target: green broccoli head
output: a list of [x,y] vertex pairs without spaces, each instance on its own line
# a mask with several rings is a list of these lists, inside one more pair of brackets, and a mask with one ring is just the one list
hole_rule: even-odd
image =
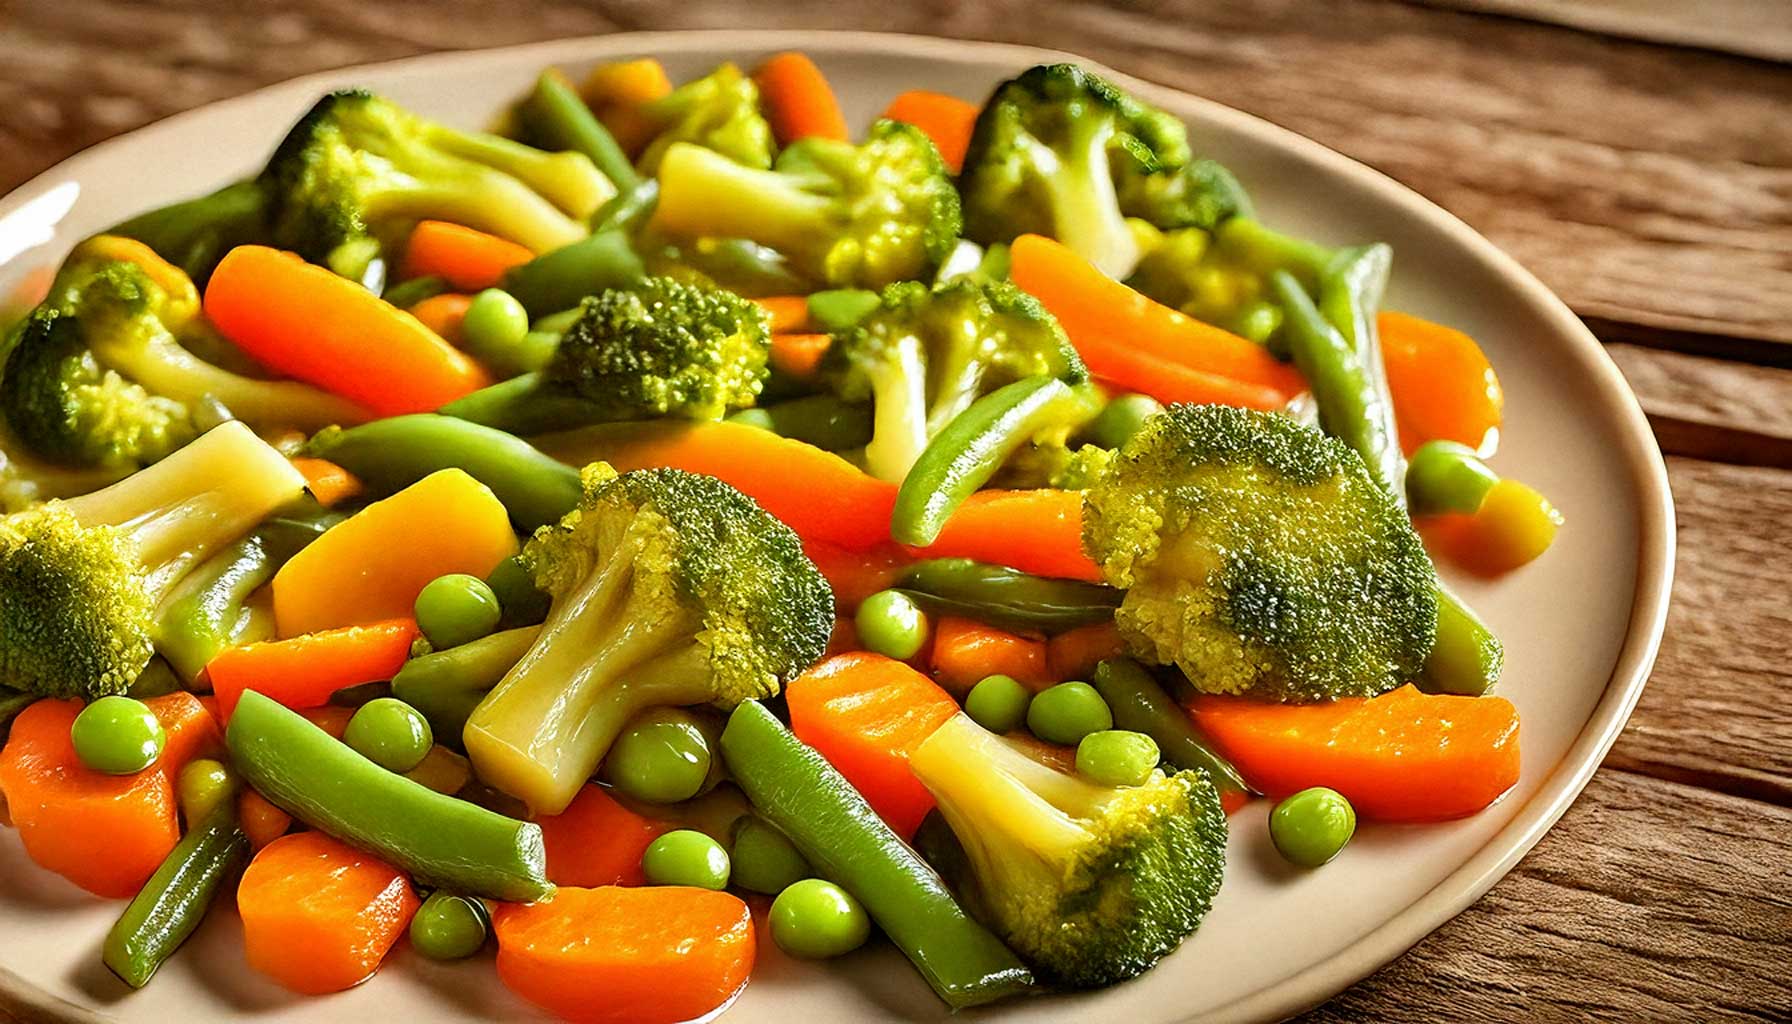
[[366,91],[352,90],[326,95],[293,127],[274,152],[260,179],[268,200],[269,231],[274,244],[292,250],[347,277],[377,285],[388,259],[419,219],[441,219],[477,228],[543,253],[586,237],[586,219],[616,191],[583,153],[550,153],[496,136],[458,131],[421,117]]
[[1007,282],[986,284],[960,278],[934,289],[918,282],[899,282],[884,289],[880,307],[834,338],[822,365],[823,373],[842,398],[874,402],[874,436],[866,451],[866,463],[874,476],[900,482],[931,439],[983,394],[1027,377],[1050,376],[1075,385],[1087,380],[1086,368],[1053,316],[1031,296]]
[[609,290],[585,300],[577,320],[563,335],[544,378],[590,403],[595,417],[609,421],[666,416],[712,420],[753,404],[765,378],[771,326],[763,308],[730,292],[653,276],[627,289]]
[[1213,160],[1203,158],[1153,173],[1135,172],[1136,164],[1122,165],[1127,173],[1117,175],[1120,207],[1124,215],[1144,220],[1161,231],[1191,227],[1210,231],[1234,216],[1252,216],[1252,205],[1242,186],[1227,168]]
[[603,462],[584,469],[584,497],[559,524],[536,531],[521,559],[552,603],[546,623],[530,651],[473,711],[462,737],[481,779],[525,801],[534,813],[558,813],[594,771],[625,724],[646,707],[710,704],[726,707],[777,694],[782,683],[821,656],[833,624],[833,598],[826,581],[804,554],[796,535],[743,494],[716,479],[672,469],[641,470],[618,476]]
[[1046,488],[1064,490],[1086,490],[1093,486],[1112,463],[1116,455],[1114,450],[1094,444],[1074,445],[1050,439],[1030,442],[1011,455],[992,482],[994,486],[1013,489]]
[[1176,308],[1194,318],[1259,342],[1271,342],[1280,330],[1285,315],[1271,293],[1269,278],[1277,270],[1288,270],[1309,287],[1316,286],[1319,275],[1335,255],[1333,249],[1269,231],[1241,211],[1211,230],[1198,226],[1183,226],[1162,232],[1147,226],[1138,232],[1148,238],[1143,255],[1127,284],[1158,302]]
[[1122,211],[1121,184],[1147,197],[1174,190],[1158,184],[1143,186],[1134,180],[1182,167],[1190,157],[1185,128],[1174,117],[1141,103],[1103,79],[1070,64],[1039,65],[998,86],[977,117],[960,178],[967,237],[983,243],[1007,242],[1023,233],[1054,236],[1108,274],[1121,278],[1131,271],[1140,253]]
[[1116,621],[1137,656],[1157,664],[1176,664],[1198,691],[1304,702],[1383,693],[1417,676],[1435,638],[1437,611],[1432,564],[1403,510],[1371,478],[1359,455],[1341,442],[1275,414],[1231,407],[1177,405],[1147,421],[1085,498],[1084,545],[1110,583],[1127,591]]
[[710,149],[746,166],[763,169],[770,167],[775,146],[770,125],[760,113],[758,89],[752,79],[742,73],[738,66],[730,62],[721,65],[708,75],[683,84],[665,96],[635,108],[638,116],[654,133],[636,164],[643,176],[654,175],[667,148],[676,142],[687,142]]
[[660,196],[649,230],[670,238],[724,237],[745,239],[780,251],[804,276],[829,286],[878,288],[895,281],[925,277],[952,251],[961,225],[958,195],[937,150],[925,134],[906,124],[880,119],[860,145],[822,138],[804,138],[784,150],[770,170],[748,167],[704,147],[677,142],[666,149],[659,170]]
[[1019,745],[985,730],[961,713],[943,724],[911,753],[910,768],[938,802],[939,811],[963,848],[970,875],[967,897],[991,926],[1047,983],[1072,988],[1103,987],[1142,974],[1199,927],[1220,888],[1228,828],[1215,787],[1204,771],[1154,772],[1142,786],[1108,787],[1039,762]]

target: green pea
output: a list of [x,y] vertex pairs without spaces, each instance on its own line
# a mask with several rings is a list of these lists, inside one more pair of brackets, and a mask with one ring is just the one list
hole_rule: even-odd
[[1352,806],[1342,794],[1325,787],[1313,787],[1296,793],[1280,801],[1270,815],[1269,824],[1272,841],[1284,858],[1298,866],[1314,869],[1332,860],[1352,838],[1356,824],[1356,815]]
[[177,779],[176,792],[183,816],[190,827],[205,821],[215,809],[225,801],[234,798],[240,787],[239,780],[226,764],[212,758],[200,758],[191,761],[181,769]]
[[522,304],[510,294],[502,289],[488,288],[478,293],[468,306],[463,318],[461,330],[465,348],[474,352],[503,350],[520,344],[530,328],[529,317]]
[[1159,748],[1150,736],[1137,732],[1110,729],[1091,733],[1083,738],[1078,745],[1075,759],[1077,771],[1091,780],[1109,786],[1137,786],[1145,783],[1161,760]]
[[965,712],[983,728],[998,733],[1006,733],[1018,729],[1026,720],[1033,693],[1024,685],[1008,675],[995,674],[984,678],[971,689],[964,703]]
[[733,884],[747,890],[775,896],[793,884],[811,875],[811,866],[785,835],[773,826],[754,816],[748,816],[739,822],[734,837],[731,859]]
[[1163,410],[1163,405],[1148,395],[1130,393],[1116,397],[1108,403],[1090,424],[1088,431],[1095,444],[1108,448],[1120,448],[1143,426],[1145,421]]
[[1418,514],[1451,512],[1473,513],[1479,510],[1488,493],[1501,478],[1481,460],[1473,449],[1454,441],[1434,440],[1420,445],[1409,462],[1405,478],[1405,489],[1413,511]]
[[433,745],[433,734],[427,719],[415,708],[395,698],[382,697],[362,705],[348,721],[342,740],[353,749],[380,766],[397,773],[409,772],[420,764]]
[[920,652],[927,638],[929,626],[926,616],[911,598],[899,591],[885,590],[869,596],[860,606],[854,619],[859,639],[864,649],[899,660],[907,660]]
[[713,757],[708,738],[690,713],[676,708],[655,708],[636,716],[612,744],[604,763],[605,778],[624,794],[647,802],[665,804],[681,802],[697,795],[702,789],[712,767]]
[[410,926],[410,940],[418,953],[429,959],[443,961],[463,959],[477,953],[484,945],[489,927],[487,913],[482,903],[475,899],[440,891],[430,894],[415,914]]
[[676,830],[657,837],[647,848],[643,856],[642,867],[647,880],[653,884],[690,886],[714,890],[726,889],[730,878],[730,857],[717,841],[704,833],[692,830]]
[[133,774],[147,769],[157,761],[166,743],[166,732],[153,712],[141,701],[122,696],[106,696],[86,706],[72,723],[70,736],[76,755],[83,764],[94,771],[116,775]]
[[415,616],[419,627],[434,649],[439,650],[457,647],[489,635],[496,629],[503,613],[499,599],[491,586],[479,578],[464,574],[450,574],[436,578],[424,586],[415,603]]
[[824,959],[842,955],[860,947],[869,938],[870,924],[868,914],[855,898],[838,885],[824,880],[811,878],[799,881],[784,889],[774,900],[770,913],[770,932],[777,945],[788,954],[805,959]]
[[1029,729],[1040,739],[1063,745],[1077,745],[1089,734],[1113,728],[1113,719],[1110,709],[1097,691],[1087,683],[1079,681],[1059,683],[1036,695],[1028,707],[1026,718]]

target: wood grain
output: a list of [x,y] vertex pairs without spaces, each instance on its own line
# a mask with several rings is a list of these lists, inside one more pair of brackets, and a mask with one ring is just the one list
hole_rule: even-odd
[[1674,45],[1702,47],[1771,60],[1792,60],[1792,6],[1775,0],[1700,0],[1695,4],[1678,0],[1418,0],[1429,5],[1497,13],[1523,19],[1555,23],[1593,32]]

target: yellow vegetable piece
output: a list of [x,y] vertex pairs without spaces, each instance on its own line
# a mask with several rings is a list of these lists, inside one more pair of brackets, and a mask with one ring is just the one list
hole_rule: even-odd
[[1479,526],[1475,533],[1479,542],[1476,554],[1477,567],[1488,573],[1498,573],[1515,569],[1535,559],[1550,547],[1563,520],[1561,513],[1537,490],[1516,480],[1502,479],[1489,490],[1474,518]]
[[516,553],[518,545],[505,508],[487,487],[459,469],[438,471],[386,499],[374,503],[329,530],[285,564],[272,583],[274,614],[281,638],[413,616],[416,596],[428,582],[444,574],[465,573],[483,578],[501,561]]

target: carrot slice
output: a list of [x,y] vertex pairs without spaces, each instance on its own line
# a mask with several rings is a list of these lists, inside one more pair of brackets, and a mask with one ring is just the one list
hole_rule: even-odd
[[410,307],[409,313],[449,344],[459,347],[462,342],[462,328],[466,313],[472,302],[472,296],[458,293],[447,293],[423,299]]
[[1100,570],[1082,549],[1082,497],[1080,492],[1041,489],[1017,491],[988,490],[971,495],[950,517],[935,542],[925,548],[908,549],[917,558],[963,557],[1016,569],[1036,575],[1102,582]]
[[1047,647],[1044,641],[1021,636],[967,619],[948,616],[937,621],[931,661],[935,677],[952,693],[962,695],[987,676],[998,674],[1008,675],[1036,690],[1057,681],[1050,671]]
[[821,753],[860,793],[897,834],[908,840],[936,802],[909,769],[910,752],[960,709],[956,700],[932,681],[904,663],[871,652],[854,652],[827,659],[791,681],[785,690],[794,735]]
[[798,332],[807,328],[809,324],[808,297],[800,295],[779,296],[762,297],[752,300],[765,309],[770,318],[771,330],[775,333]]
[[1349,698],[1313,705],[1278,705],[1230,697],[1201,696],[1190,704],[1196,722],[1253,786],[1276,798],[1313,786],[1328,786],[1345,795],[1364,819],[1403,822],[1439,821],[1465,816],[1485,808],[1517,782],[1520,764],[1518,715],[1514,705],[1502,698],[1423,694],[1410,684],[1372,699]]
[[176,782],[182,768],[192,760],[203,755],[214,754],[222,750],[223,738],[218,721],[196,695],[186,692],[176,692],[144,700],[145,705],[155,714],[165,733],[164,747],[155,765],[171,782]]
[[414,227],[406,245],[401,274],[405,278],[439,276],[459,291],[474,292],[499,285],[507,271],[533,259],[536,254],[527,247],[470,227],[437,220],[422,220]]
[[825,76],[809,57],[799,52],[784,52],[769,58],[754,71],[753,78],[759,89],[762,108],[778,142],[784,146],[809,136],[846,142],[849,138],[848,129],[838,101]]
[[337,705],[325,705],[316,707],[298,709],[302,717],[334,738],[340,740],[345,733],[348,722],[353,716],[354,709]]
[[432,410],[492,383],[486,371],[411,315],[388,304],[361,285],[306,262],[294,254],[248,244],[229,251],[214,271],[204,295],[204,310],[215,326],[249,355],[271,369],[350,399],[383,416]]
[[640,110],[643,106],[670,93],[673,86],[663,66],[656,59],[645,58],[600,65],[591,71],[581,87],[581,95],[626,153],[637,156],[656,133],[656,125]]
[[1108,621],[1078,627],[1052,637],[1047,642],[1047,658],[1050,676],[1054,681],[1087,680],[1101,661],[1127,654],[1127,646],[1115,623]]
[[83,706],[79,701],[45,699],[29,705],[14,718],[5,748],[0,751],[0,789],[27,853],[34,862],[100,897],[131,898],[180,839],[174,789],[167,772],[148,770],[131,775],[110,775],[92,771],[79,761],[70,738],[70,727]]
[[807,379],[814,376],[831,344],[831,336],[824,333],[785,333],[772,335],[770,343],[769,362],[776,369],[798,379]]
[[311,457],[296,457],[291,460],[293,465],[306,479],[306,487],[321,505],[327,508],[353,498],[362,492],[363,484],[358,478],[333,462],[323,459]]
[[310,831],[281,837],[259,850],[244,873],[237,889],[237,904],[244,928],[245,950],[249,965],[289,989],[302,994],[322,994],[349,989],[370,977],[409,924],[420,903],[404,874],[388,864],[320,832]]
[[883,112],[882,118],[912,124],[930,137],[950,170],[956,174],[961,169],[979,110],[978,106],[958,98],[925,90],[911,90],[898,95]]
[[228,648],[211,659],[206,671],[227,722],[245,690],[255,690],[292,709],[323,707],[336,691],[352,686],[391,679],[406,661],[418,632],[416,623],[408,618],[373,624],[346,627],[284,639]]
[[1404,449],[1408,455],[1427,440],[1449,439],[1478,449],[1502,421],[1503,390],[1489,361],[1471,337],[1460,331],[1396,311],[1380,312],[1377,322],[1388,382]]
[[245,788],[238,801],[239,824],[248,838],[252,849],[259,850],[287,833],[292,823],[291,816],[267,800],[254,790]]
[[654,839],[675,827],[673,823],[641,816],[613,799],[603,787],[588,783],[561,814],[537,817],[545,845],[548,878],[559,886],[594,887],[615,885],[636,886],[646,884],[642,869],[642,856]]
[[835,597],[836,607],[843,615],[852,613],[869,596],[894,585],[912,560],[904,550],[891,542],[863,551],[855,551],[822,541],[807,541],[804,545],[805,553],[827,579]]
[[630,888],[611,886],[594,888],[560,887],[549,899],[528,905],[500,904],[493,913],[498,975],[505,985],[522,998],[566,1020],[588,1024],[669,1024],[701,1018],[727,1004],[748,980],[755,958],[756,942],[750,910],[740,898],[721,892],[678,886]]

